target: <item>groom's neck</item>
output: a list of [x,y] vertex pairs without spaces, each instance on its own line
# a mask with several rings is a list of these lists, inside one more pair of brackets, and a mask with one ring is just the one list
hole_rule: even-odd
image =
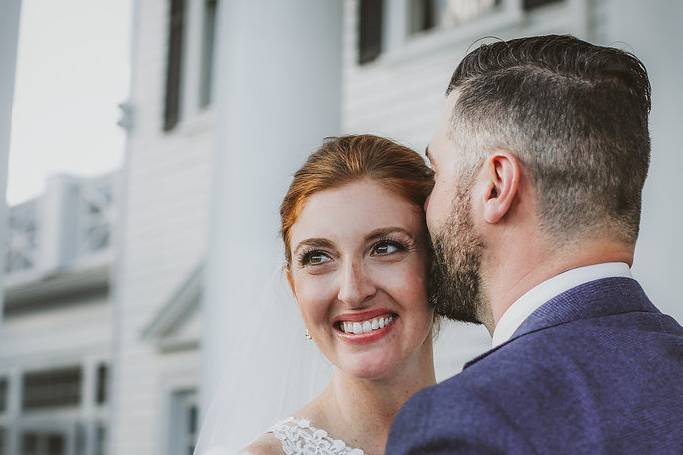
[[631,266],[633,261],[634,246],[608,238],[597,238],[578,240],[561,247],[551,241],[532,242],[520,240],[507,242],[486,256],[482,264],[482,274],[488,313],[487,321],[482,321],[492,335],[498,322],[507,309],[532,288],[566,271],[581,267],[610,262],[623,262]]

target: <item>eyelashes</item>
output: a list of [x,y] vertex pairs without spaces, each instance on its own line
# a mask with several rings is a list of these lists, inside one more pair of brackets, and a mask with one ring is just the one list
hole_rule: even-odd
[[[379,238],[370,248],[370,255],[379,257],[390,256],[396,254],[415,251],[416,249],[414,242],[407,242],[402,240],[398,240],[387,236]],[[299,268],[316,267],[323,265],[333,260],[334,254],[321,249],[312,248],[302,250],[297,256],[296,261]]]
[[[297,262],[300,268],[303,268],[310,265],[316,266],[324,263],[331,259],[330,255],[322,250],[316,249],[312,249],[310,250],[303,250],[297,257]],[[323,259],[327,258],[327,260]]]

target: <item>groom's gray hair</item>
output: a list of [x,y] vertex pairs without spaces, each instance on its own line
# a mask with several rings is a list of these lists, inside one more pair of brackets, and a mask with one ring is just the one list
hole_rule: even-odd
[[648,116],[651,105],[650,85],[644,64],[631,54],[615,48],[596,46],[571,36],[550,35],[496,42],[482,46],[468,54],[454,72],[446,94],[454,92],[457,97],[453,115],[452,131],[454,140],[468,155],[465,161],[474,163],[496,148],[506,149],[516,154],[530,174],[538,195],[539,217],[544,230],[558,240],[571,240],[581,235],[603,232],[607,229],[622,241],[634,243],[638,234],[641,209],[641,195],[650,160],[650,141],[648,129]]

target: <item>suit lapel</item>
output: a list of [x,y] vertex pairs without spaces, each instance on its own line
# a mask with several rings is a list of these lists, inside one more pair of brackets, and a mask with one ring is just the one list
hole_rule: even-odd
[[592,281],[573,288],[553,298],[544,304],[531,314],[513,334],[509,340],[479,356],[465,364],[464,369],[469,367],[517,339],[528,334],[569,322],[579,320],[637,311],[646,312],[658,312],[656,308],[648,299],[640,285],[631,278],[616,277]]

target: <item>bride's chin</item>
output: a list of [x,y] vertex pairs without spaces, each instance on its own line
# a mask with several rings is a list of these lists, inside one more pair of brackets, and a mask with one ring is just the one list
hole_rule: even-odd
[[396,370],[395,362],[391,362],[386,359],[359,359],[342,369],[349,375],[358,379],[373,380],[378,380],[390,377]]

